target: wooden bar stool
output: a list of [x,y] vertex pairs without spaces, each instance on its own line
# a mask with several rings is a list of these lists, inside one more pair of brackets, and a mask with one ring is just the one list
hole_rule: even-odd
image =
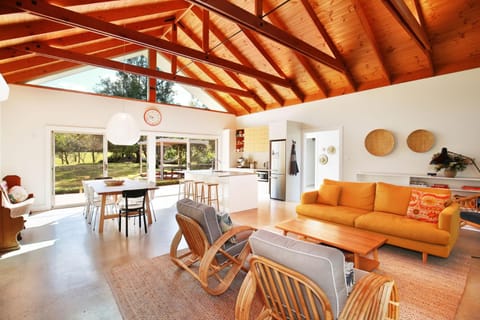
[[210,206],[214,206],[211,204],[215,203],[217,211],[219,210],[219,204],[218,187],[218,183],[206,183],[207,193],[207,199],[206,204]]
[[193,193],[193,200],[196,202],[200,203],[204,201],[204,182],[202,181],[193,181],[194,186]]
[[193,180],[185,179],[180,179],[179,182],[178,199],[179,201],[182,197],[185,198],[189,198],[193,200],[194,200],[194,182]]

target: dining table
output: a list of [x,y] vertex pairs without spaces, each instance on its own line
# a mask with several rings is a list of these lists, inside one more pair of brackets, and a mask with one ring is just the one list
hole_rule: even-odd
[[[146,189],[149,191],[158,189],[158,186],[153,182],[145,180],[123,179],[123,183],[120,185],[107,185],[108,181],[100,179],[98,180],[92,180],[86,181],[101,198],[101,204],[98,230],[99,234],[103,232],[104,224],[104,220],[118,218],[118,213],[106,213],[107,196],[114,196],[116,197],[121,196],[123,191],[139,189]],[[148,223],[152,224],[152,215],[150,203],[150,192],[147,192],[145,200],[146,206],[146,212]]]

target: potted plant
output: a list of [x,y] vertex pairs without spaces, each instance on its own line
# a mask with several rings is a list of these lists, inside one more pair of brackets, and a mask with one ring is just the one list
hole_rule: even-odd
[[[434,164],[434,167],[437,172],[444,168],[444,173],[446,177],[455,177],[458,171],[462,171],[465,170],[467,165],[470,164],[470,160],[466,159],[466,158],[461,156],[448,154],[448,158],[444,159],[441,163]],[[433,155],[432,159],[438,159],[441,155],[441,153],[437,153]]]

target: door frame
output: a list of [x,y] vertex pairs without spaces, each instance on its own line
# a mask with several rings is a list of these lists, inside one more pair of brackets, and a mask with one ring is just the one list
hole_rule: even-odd
[[[301,186],[302,184],[302,192],[305,191],[312,190],[311,187],[306,186],[306,178],[307,174],[309,174],[306,170],[306,162],[308,161],[309,155],[306,153],[309,151],[307,147],[307,140],[317,136],[323,133],[330,132],[336,132],[338,145],[335,152],[338,157],[338,167],[336,173],[340,181],[343,177],[343,128],[341,125],[340,127],[330,128],[324,128],[308,129],[303,131],[303,155],[302,166],[303,172]],[[317,168],[319,157],[322,151],[315,148],[315,153],[314,158],[315,164],[314,168]],[[317,171],[318,170],[314,169],[315,179],[315,184],[313,189],[318,188],[319,184],[321,184],[317,176]]]

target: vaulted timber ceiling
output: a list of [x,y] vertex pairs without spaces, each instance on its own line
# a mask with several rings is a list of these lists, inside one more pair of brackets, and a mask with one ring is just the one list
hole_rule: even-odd
[[[87,65],[125,71],[203,88],[230,113],[241,115],[350,93],[453,72],[480,67],[480,0],[190,0],[186,1],[158,0],[121,0],[115,1],[75,0],[0,0],[0,71],[9,83],[23,83],[53,74]],[[149,69],[127,65],[111,59],[147,48],[152,63]],[[153,58],[156,51],[171,62],[171,70],[157,71]]]

